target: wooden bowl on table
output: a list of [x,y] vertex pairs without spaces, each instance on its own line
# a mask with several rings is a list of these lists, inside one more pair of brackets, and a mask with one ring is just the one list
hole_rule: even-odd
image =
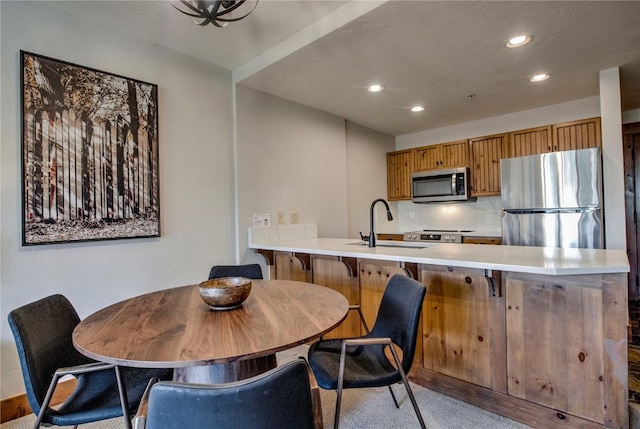
[[227,310],[239,307],[247,298],[251,291],[252,283],[250,279],[242,277],[224,277],[207,280],[199,284],[199,289],[200,295],[204,302],[211,308],[215,310]]

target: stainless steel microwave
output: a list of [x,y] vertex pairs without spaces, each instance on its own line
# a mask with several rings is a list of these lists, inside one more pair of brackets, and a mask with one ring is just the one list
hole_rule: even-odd
[[470,197],[469,176],[469,169],[464,167],[450,169],[432,170],[414,173],[412,176],[412,201],[415,203],[440,202],[459,201],[473,201],[475,198]]

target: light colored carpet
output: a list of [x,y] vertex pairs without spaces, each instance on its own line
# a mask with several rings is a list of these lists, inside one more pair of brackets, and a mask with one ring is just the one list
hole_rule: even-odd
[[[390,394],[387,388],[357,389],[343,391],[342,410],[340,416],[340,428],[419,428],[420,426],[410,401],[402,385],[394,385],[393,388],[401,408],[396,409]],[[426,426],[431,429],[523,429],[529,427],[520,423],[489,412],[414,384],[411,385]],[[323,415],[325,428],[331,428],[333,424],[336,392],[322,391],[322,397]]]
[[[343,396],[340,427],[345,429],[374,428],[419,428],[419,424],[410,401],[402,385],[394,385],[393,388],[401,408],[396,409],[387,388],[355,389],[345,390]],[[433,429],[526,429],[530,427],[517,422],[427,389],[412,383],[412,388],[427,427]],[[321,391],[321,396],[325,428],[331,428],[333,424],[336,395],[334,391]],[[124,429],[123,419],[118,418],[80,426],[84,429]],[[0,425],[0,429],[30,429],[35,419],[33,414]],[[307,355],[305,345],[286,352],[277,355],[279,362]]]
[[[410,402],[401,384],[393,387],[401,407],[396,409],[387,388],[357,389],[344,391],[343,396],[340,427],[345,429],[366,428],[420,428],[419,424]],[[519,423],[413,384],[412,387],[427,427],[431,429],[524,429],[529,427]],[[332,428],[333,422],[336,396],[334,391],[321,391],[325,428]],[[35,418],[33,414],[0,425],[0,429],[31,429]],[[79,426],[83,429],[123,429],[124,425],[121,418]]]

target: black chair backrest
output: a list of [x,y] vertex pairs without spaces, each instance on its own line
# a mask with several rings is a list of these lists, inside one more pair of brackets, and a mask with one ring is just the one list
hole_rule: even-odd
[[374,337],[388,337],[403,350],[402,362],[403,368],[407,374],[411,367],[414,358],[420,314],[426,291],[426,286],[418,281],[402,275],[396,274],[389,281],[382,298],[381,303],[373,329],[367,336]]
[[202,429],[207,428],[226,429],[291,428],[302,429],[314,427],[313,408],[307,364],[302,358],[284,364],[261,375],[242,381],[218,385],[205,385],[174,382],[158,382],[151,388],[146,419],[146,429]]
[[263,279],[262,270],[259,264],[247,264],[245,265],[217,265],[212,267],[209,274],[209,279],[225,277],[243,277],[251,279]]
[[78,315],[71,303],[63,295],[52,295],[11,311],[8,316],[8,321],[15,339],[25,384],[26,391],[29,403],[34,413],[38,413],[42,404],[52,378],[57,369],[92,362],[77,351],[72,344],[72,332],[80,320]]

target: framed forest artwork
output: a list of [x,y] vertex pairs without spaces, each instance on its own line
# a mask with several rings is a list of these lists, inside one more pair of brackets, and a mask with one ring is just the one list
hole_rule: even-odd
[[158,157],[158,90],[156,85],[27,52],[21,50],[22,124],[22,204],[23,245],[31,245],[160,236],[160,215]]

